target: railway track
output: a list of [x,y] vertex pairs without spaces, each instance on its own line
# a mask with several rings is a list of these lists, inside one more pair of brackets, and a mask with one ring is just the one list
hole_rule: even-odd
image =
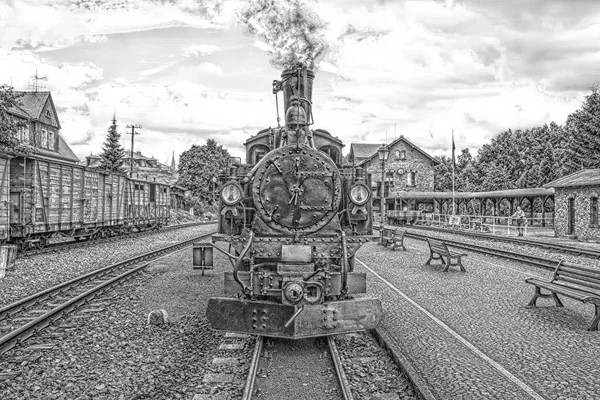
[[[350,385],[345,373],[342,360],[333,336],[327,336],[327,341],[329,352],[331,356],[336,375],[340,386],[342,398],[345,400],[354,400],[350,386]],[[253,396],[256,391],[255,387],[257,374],[260,368],[260,363],[263,352],[264,338],[263,336],[258,336],[256,341],[244,390],[242,400],[253,400]]]
[[130,278],[150,264],[149,260],[153,260],[163,255],[173,252],[190,245],[194,242],[203,239],[213,233],[209,233],[136,256],[83,275],[42,291],[0,308],[0,355],[4,353],[50,325],[65,315],[75,310],[119,283]]
[[[374,398],[432,399],[429,397],[416,395],[421,392],[406,379],[404,366],[397,363],[407,360],[396,358],[382,336],[375,332],[361,332],[352,334],[334,335],[318,339],[304,339],[296,341],[277,339],[268,339],[269,343],[265,345],[265,338],[258,336],[255,344],[243,393],[241,400],[293,398],[314,398],[351,400],[361,398],[368,394]],[[266,364],[261,366],[261,360]]]
[[412,225],[410,229],[426,230],[459,235],[482,239],[492,240],[518,244],[529,245],[564,253],[580,256],[582,255],[594,258],[600,258],[600,251],[596,250],[564,245],[556,243],[551,243],[530,239],[505,236],[500,236],[488,233],[479,232],[461,231],[437,227]]
[[98,243],[107,243],[120,240],[126,238],[131,238],[144,236],[157,231],[162,232],[201,225],[206,225],[215,222],[193,222],[184,224],[174,225],[163,227],[158,230],[146,230],[144,231],[131,233],[127,235],[123,235],[104,238],[98,238],[75,241],[77,240],[71,240],[63,242],[52,243],[40,248],[32,248],[21,250],[17,253],[17,257],[32,256],[70,249],[89,246]]

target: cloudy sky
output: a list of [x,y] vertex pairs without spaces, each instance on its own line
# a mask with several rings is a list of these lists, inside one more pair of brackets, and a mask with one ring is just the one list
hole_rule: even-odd
[[[502,130],[532,127],[553,121],[562,124],[570,113],[577,109],[593,83],[600,83],[600,3],[596,0],[467,0],[463,1],[305,0],[327,26],[323,34],[330,48],[318,62],[313,100],[316,126],[326,129],[346,142],[346,153],[351,142],[382,143],[402,134],[433,155],[449,153],[451,132],[454,128],[457,148],[469,148],[474,152]],[[122,134],[127,124],[142,124],[141,135],[136,136],[136,147],[165,163],[173,151],[177,154],[212,137],[238,157],[243,154],[242,142],[262,128],[277,125],[271,83],[281,73],[269,63],[269,47],[251,35],[237,22],[242,0],[0,0],[0,83],[12,84],[18,90],[27,89],[33,75],[47,76],[46,87],[51,91],[62,126],[61,133],[79,157],[99,152],[114,111]]]

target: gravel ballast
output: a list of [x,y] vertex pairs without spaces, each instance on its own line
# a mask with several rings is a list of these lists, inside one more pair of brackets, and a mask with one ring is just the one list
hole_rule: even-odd
[[[191,247],[156,261],[141,274],[91,303],[87,313],[82,309],[61,320],[57,324],[4,355],[0,363],[0,374],[17,373],[16,377],[0,381],[0,392],[3,400],[36,398],[45,399],[190,399],[221,394],[223,399],[238,398],[242,390],[252,350],[252,342],[229,357],[237,357],[241,362],[236,366],[217,367],[213,365],[214,357],[224,355],[217,349],[224,339],[224,333],[211,331],[203,314],[209,297],[222,293],[222,268],[210,271],[204,276],[191,268]],[[147,324],[147,314],[154,309],[165,309],[170,318],[167,324],[156,326]],[[229,383],[206,382],[207,374],[222,373],[224,368],[236,377]],[[35,348],[36,343],[43,346],[55,345],[49,349]]]
[[0,280],[0,307],[83,274],[137,255],[187,239],[214,231],[217,225],[200,225],[197,226],[155,233],[138,237],[124,237],[118,241],[112,241],[104,243],[100,240],[87,247],[67,249],[63,251],[22,257],[16,260],[14,270],[9,271],[4,279]]

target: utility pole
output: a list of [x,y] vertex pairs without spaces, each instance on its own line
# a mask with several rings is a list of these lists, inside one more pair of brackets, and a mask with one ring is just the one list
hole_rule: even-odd
[[131,132],[127,132],[127,134],[131,134],[131,143],[130,158],[131,156],[130,163],[130,177],[132,177],[133,172],[134,160],[133,156],[134,150],[134,138],[137,133],[139,136],[139,132],[136,132],[135,129],[141,129],[142,127],[141,125],[135,124],[130,124],[126,126],[127,129],[131,128]]

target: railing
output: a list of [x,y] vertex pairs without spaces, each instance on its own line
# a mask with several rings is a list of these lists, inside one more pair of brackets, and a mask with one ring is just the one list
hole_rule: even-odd
[[[517,218],[501,216],[463,215],[457,215],[425,213],[420,220],[435,226],[442,226],[459,227],[467,229],[485,231],[496,234],[515,235],[518,233],[518,223]],[[545,218],[539,217],[534,214],[534,218],[527,218],[523,227],[525,235],[538,234],[554,234],[554,217],[553,213],[547,213]]]

